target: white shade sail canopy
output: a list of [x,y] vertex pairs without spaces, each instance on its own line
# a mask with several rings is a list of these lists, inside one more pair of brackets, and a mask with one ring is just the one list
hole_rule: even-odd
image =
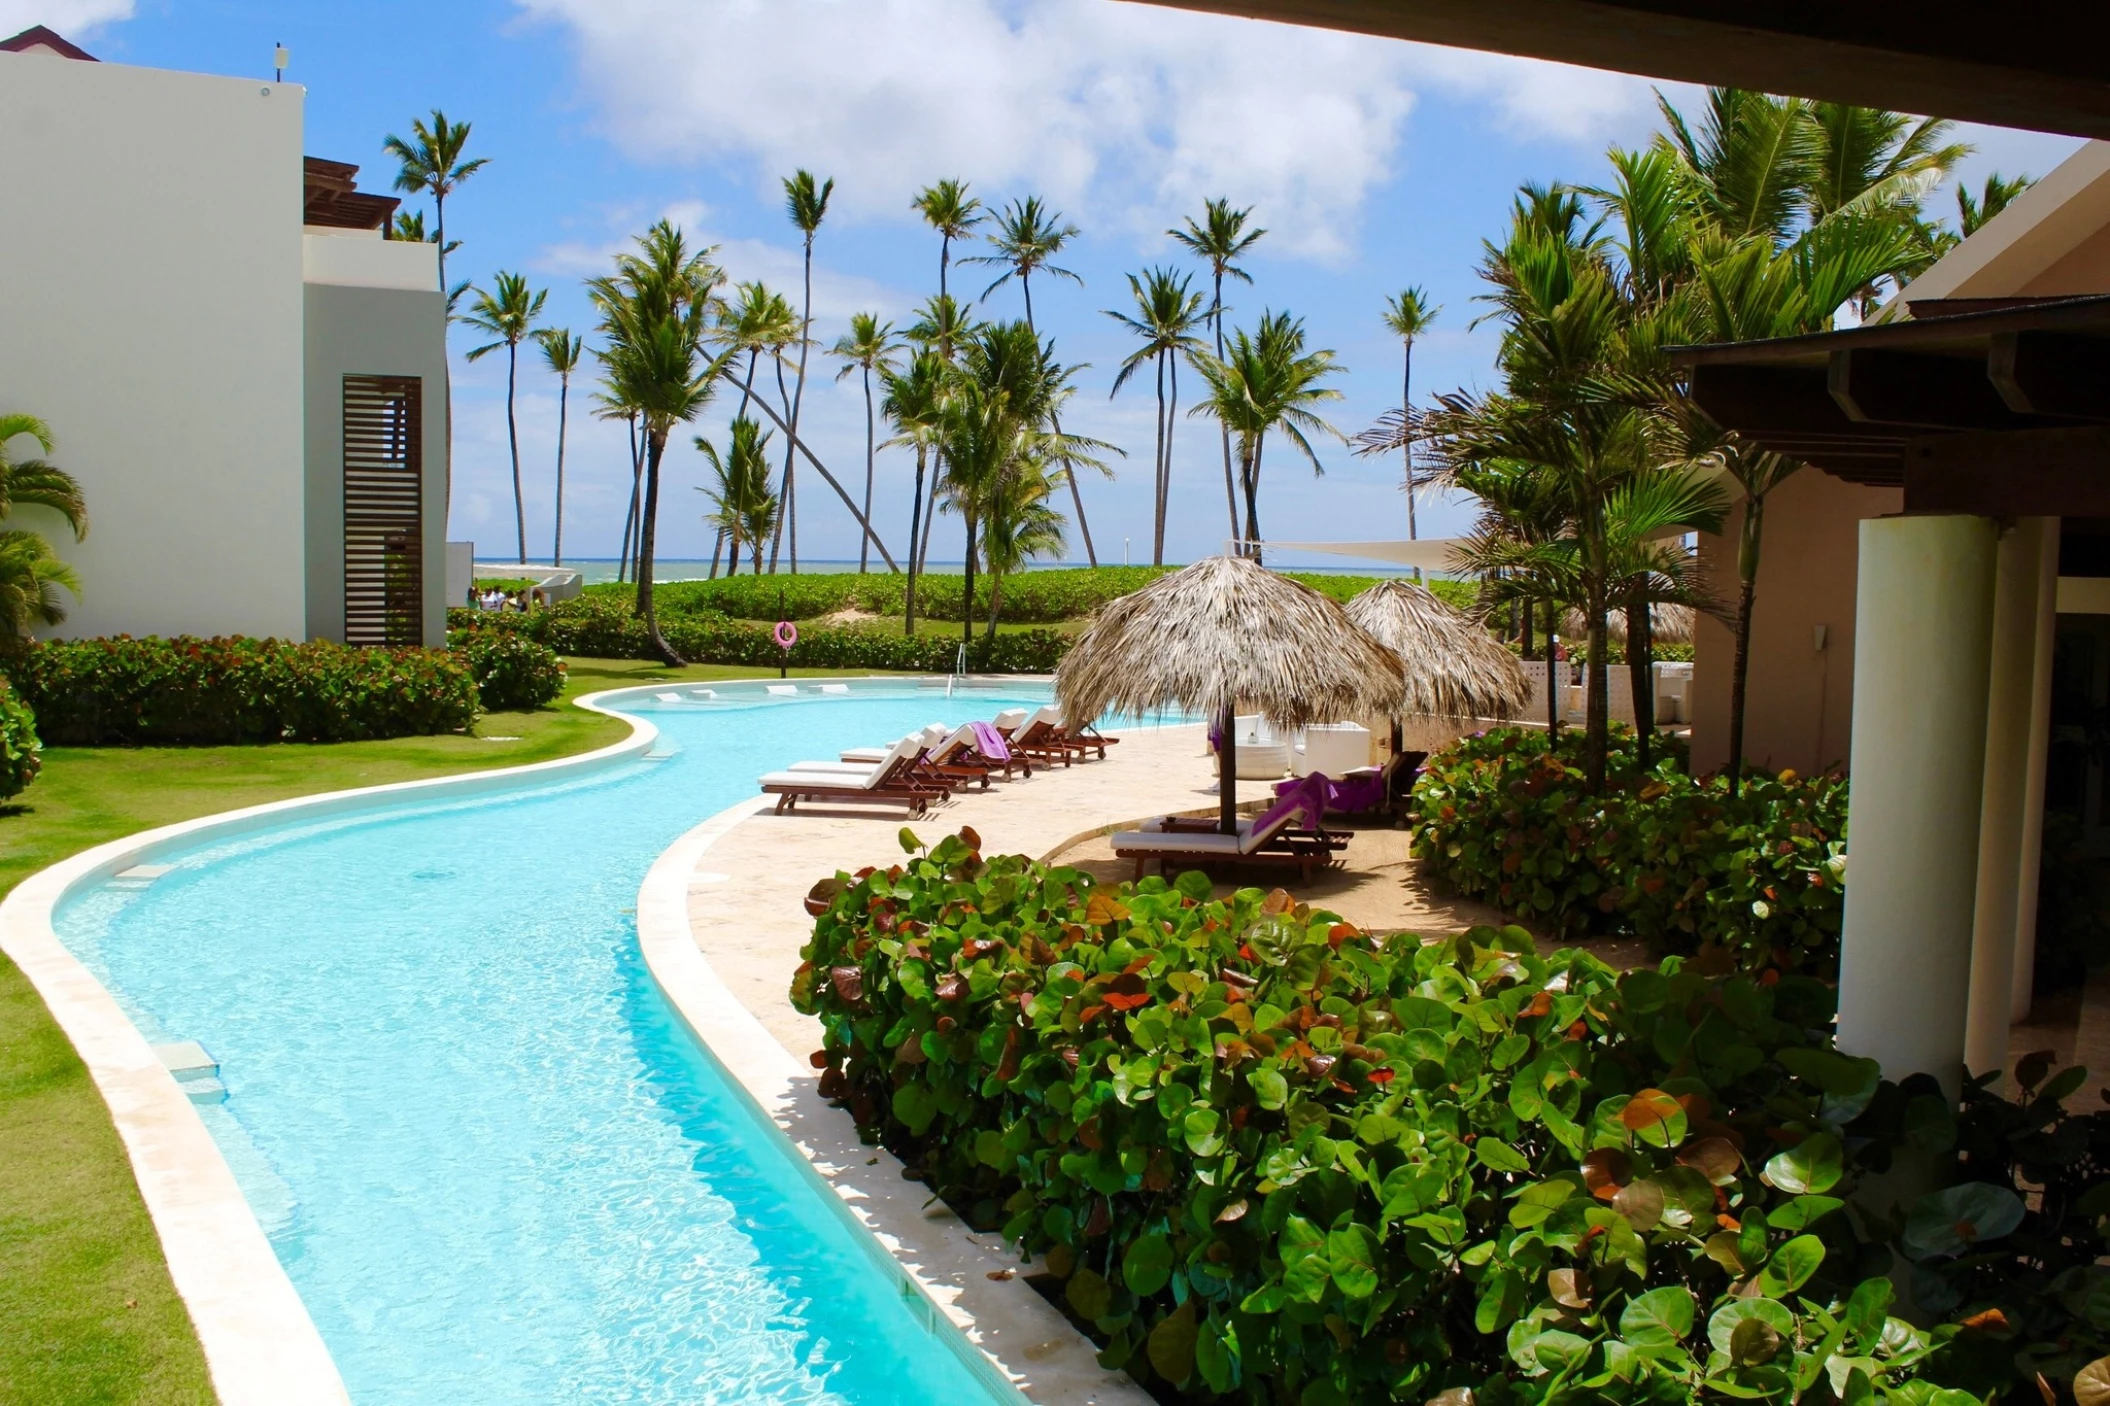
[[1347,542],[1314,542],[1268,541],[1264,545],[1267,550],[1309,552],[1379,561],[1437,572],[1453,572],[1463,569],[1457,554],[1464,538],[1432,538],[1416,540]]

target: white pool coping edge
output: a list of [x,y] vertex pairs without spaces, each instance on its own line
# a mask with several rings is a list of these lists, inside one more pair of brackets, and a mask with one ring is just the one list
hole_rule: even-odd
[[986,1363],[983,1380],[1042,1406],[1152,1406],[1153,1399],[1127,1375],[1100,1367],[1095,1346],[1021,1276],[1021,1257],[996,1234],[977,1234],[918,1183],[904,1179],[902,1163],[884,1148],[862,1144],[848,1115],[819,1097],[816,1072],[793,1056],[739,1000],[711,967],[692,932],[689,905],[691,881],[708,849],[735,827],[767,806],[769,797],[761,796],[731,806],[687,832],[658,857],[641,885],[636,916],[641,951],[655,982],[710,1056],[726,1070],[889,1259],[877,1261],[900,1275],[900,1285],[949,1321]]
[[327,1347],[198,1111],[109,992],[57,937],[52,922],[56,909],[74,889],[109,877],[172,845],[275,823],[291,812],[314,816],[369,808],[377,798],[429,790],[458,794],[511,787],[527,777],[599,766],[647,751],[659,735],[652,722],[599,705],[601,699],[642,688],[629,685],[580,697],[576,706],[618,718],[632,728],[626,739],[594,751],[544,762],[286,799],[154,828],[83,851],[27,878],[0,902],[0,948],[22,971],[84,1063],[111,1114],[162,1247],[170,1275],[198,1337],[215,1392],[223,1406],[348,1406],[349,1396]]

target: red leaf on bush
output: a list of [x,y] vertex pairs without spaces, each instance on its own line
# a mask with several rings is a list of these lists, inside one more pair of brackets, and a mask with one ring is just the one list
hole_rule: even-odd
[[809,1062],[814,1069],[825,1069],[828,1065],[828,1060],[825,1051],[815,1050],[809,1057]]
[[1088,1024],[1105,1013],[1108,1008],[1104,1003],[1095,1003],[1083,1009],[1078,1017],[1080,1025]]
[[1077,1129],[1077,1141],[1090,1150],[1097,1151],[1103,1148],[1098,1119],[1094,1117],[1088,1119]]
[[936,984],[936,993],[939,999],[946,1001],[958,1001],[968,994],[968,983],[965,977],[955,971],[941,975]]
[[1543,1017],[1552,1011],[1554,1000],[1552,993],[1541,989],[1519,1014],[1519,1018],[1530,1018]]
[[1632,1179],[1632,1161],[1625,1152],[1615,1148],[1600,1148],[1592,1151],[1583,1160],[1581,1168],[1585,1186],[1597,1200],[1611,1201],[1620,1189]]
[[980,851],[982,847],[982,840],[977,831],[971,826],[963,826],[958,833],[960,838],[971,851]]
[[1386,1085],[1393,1081],[1396,1076],[1394,1071],[1386,1066],[1371,1070],[1367,1077],[1370,1082],[1381,1086]]
[[830,980],[835,991],[843,1001],[853,1004],[861,1002],[863,997],[861,968],[856,966],[835,966],[830,969]]
[[999,1081],[1007,1082],[1015,1078],[1019,1071],[1020,1029],[1014,1025],[1007,1032],[1003,1052],[995,1075]]
[[1108,984],[1104,994],[1104,1002],[1115,1010],[1124,1012],[1137,1009],[1149,1002],[1151,998],[1148,988],[1142,977],[1131,971],[1123,973]]
[[1089,1239],[1105,1235],[1111,1227],[1110,1205],[1106,1197],[1102,1196],[1095,1199],[1083,1230],[1084,1236]]
[[920,1036],[913,1033],[903,1039],[895,1052],[896,1061],[901,1064],[912,1065],[919,1065],[927,1062],[927,1057],[921,1045]]

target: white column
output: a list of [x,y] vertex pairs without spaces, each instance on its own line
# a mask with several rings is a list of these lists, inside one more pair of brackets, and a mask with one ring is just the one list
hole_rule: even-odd
[[1985,752],[1991,617],[1997,546],[1994,523],[1968,515],[1871,519],[1860,524],[1855,640],[1850,831],[1839,997],[1838,1044],[1846,1052],[1879,1060],[1886,1077],[1931,1073],[1954,1095],[1960,1088],[1969,989],[1981,787]]
[[2025,1021],[2031,1013],[2039,890],[2056,621],[2060,519],[2042,518],[2043,543],[2040,551],[2030,739],[2027,754],[2011,1003],[2011,1021]]
[[1985,754],[1980,816],[1969,1009],[1964,1063],[1973,1075],[2004,1070],[2013,1002],[2018,908],[2032,733],[2041,569],[2048,518],[2023,518],[2002,533],[1998,548],[1992,623]]

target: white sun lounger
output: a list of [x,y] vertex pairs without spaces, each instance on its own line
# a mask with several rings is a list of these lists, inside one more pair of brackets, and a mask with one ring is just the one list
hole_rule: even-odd
[[778,684],[776,685],[767,685],[766,690],[769,695],[781,697],[796,696],[798,692],[797,686],[788,684]]
[[1256,826],[1254,818],[1241,818],[1235,836],[1213,830],[1169,828],[1165,820],[1147,821],[1140,830],[1112,834],[1110,843],[1116,857],[1134,860],[1138,879],[1148,861],[1156,859],[1165,872],[1181,861],[1196,867],[1211,863],[1281,863],[1297,865],[1307,879],[1314,868],[1328,864],[1347,841],[1320,831],[1303,831],[1292,826],[1300,811],[1285,805],[1266,817],[1265,827]]
[[684,701],[679,693],[671,692],[660,692],[655,695],[659,701],[677,703]]
[[819,691],[825,695],[846,695],[851,692],[848,684],[832,683],[819,685]]
[[793,768],[766,774],[758,780],[763,793],[778,795],[777,813],[789,812],[801,799],[902,802],[915,814],[923,813],[930,801],[947,793],[914,783],[907,775],[922,750],[920,735],[912,735],[898,742],[883,760],[862,772],[812,772]]

